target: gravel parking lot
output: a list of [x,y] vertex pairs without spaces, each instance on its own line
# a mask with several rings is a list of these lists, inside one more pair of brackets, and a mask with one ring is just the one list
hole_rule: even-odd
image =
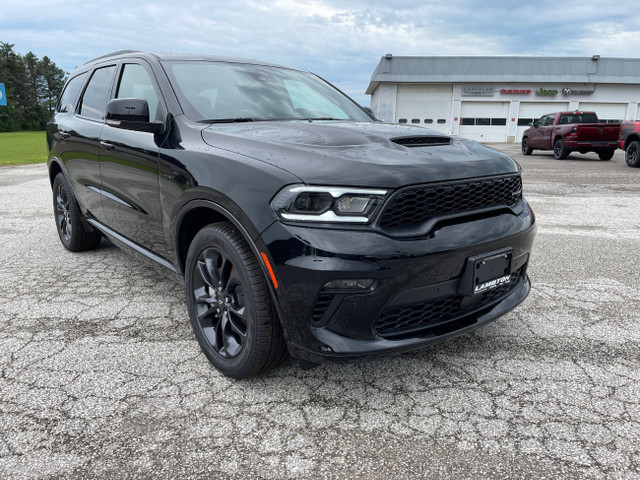
[[199,350],[189,325],[181,278],[103,242],[98,250],[77,255],[65,251],[57,239],[45,166],[0,167],[0,478],[121,478],[145,477],[174,478],[455,478],[640,478],[640,169],[627,168],[620,150],[609,163],[598,161],[596,154],[572,154],[568,160],[558,162],[546,151],[523,158],[517,145],[494,145],[512,155],[523,167],[525,193],[538,217],[538,235],[529,272],[534,286],[529,299],[515,311],[473,333],[415,353],[354,364],[327,364],[306,372],[291,361],[267,376],[247,381],[228,380],[211,367]]

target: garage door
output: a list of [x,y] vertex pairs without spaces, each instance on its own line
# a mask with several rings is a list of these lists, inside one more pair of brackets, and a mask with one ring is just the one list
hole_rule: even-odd
[[507,119],[509,112],[510,102],[462,102],[461,107],[461,114],[459,136],[483,142],[505,142],[507,133]]
[[450,135],[451,110],[453,91],[453,85],[398,85],[397,90],[396,113],[395,122],[421,125]]
[[595,111],[599,119],[599,120],[608,122],[609,123],[618,123],[622,121],[626,118],[626,114],[628,103],[604,103],[580,102],[579,109],[583,111]]
[[517,124],[516,143],[521,141],[523,132],[528,128],[530,123],[546,114],[569,110],[569,102],[521,102],[520,104]]

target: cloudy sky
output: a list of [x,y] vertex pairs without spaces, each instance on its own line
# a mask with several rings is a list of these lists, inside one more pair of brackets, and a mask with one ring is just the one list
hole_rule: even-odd
[[306,0],[165,1],[117,0],[94,2],[87,0],[2,0],[0,7],[0,41],[15,44],[14,51],[24,54],[31,50],[40,57],[46,55],[67,71],[98,55],[121,49],[137,49],[147,51],[205,53],[261,59],[311,70],[335,84],[361,103],[368,105],[369,101],[364,91],[381,55],[495,55],[592,56],[640,57],[640,16],[637,0],[583,1],[541,0],[530,1],[460,0]]

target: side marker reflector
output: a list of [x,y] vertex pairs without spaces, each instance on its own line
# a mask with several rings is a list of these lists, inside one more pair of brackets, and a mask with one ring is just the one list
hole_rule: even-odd
[[265,253],[261,252],[260,253],[262,258],[266,266],[270,276],[275,289],[279,288],[278,287],[278,283],[273,270],[267,257]]

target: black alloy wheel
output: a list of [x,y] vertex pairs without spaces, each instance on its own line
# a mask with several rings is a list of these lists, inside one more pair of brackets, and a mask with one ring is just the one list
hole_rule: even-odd
[[205,226],[194,238],[189,249],[185,271],[187,302],[193,330],[204,354],[215,367],[229,377],[243,378],[263,373],[277,366],[286,359],[287,351],[279,322],[272,303],[266,279],[256,257],[244,239],[229,222]]
[[243,289],[242,282],[238,275],[238,271],[226,254],[214,248],[207,248],[199,254],[193,280],[192,290],[195,299],[197,314],[201,330],[214,351],[224,358],[234,358],[245,348],[247,333],[247,311]]
[[528,137],[524,137],[522,140],[522,151],[523,155],[531,155],[533,151],[533,150],[530,146]]
[[68,250],[74,252],[95,249],[100,242],[101,236],[97,231],[92,230],[83,223],[81,215],[76,199],[67,179],[62,172],[55,177],[52,188],[53,190],[53,202],[54,216],[59,237],[64,247]]
[[570,152],[569,150],[564,148],[564,143],[562,138],[560,138],[555,141],[554,146],[554,157],[558,160],[567,158]]
[[625,154],[625,161],[629,167],[638,168],[640,167],[640,141],[636,140],[630,143],[627,147]]

